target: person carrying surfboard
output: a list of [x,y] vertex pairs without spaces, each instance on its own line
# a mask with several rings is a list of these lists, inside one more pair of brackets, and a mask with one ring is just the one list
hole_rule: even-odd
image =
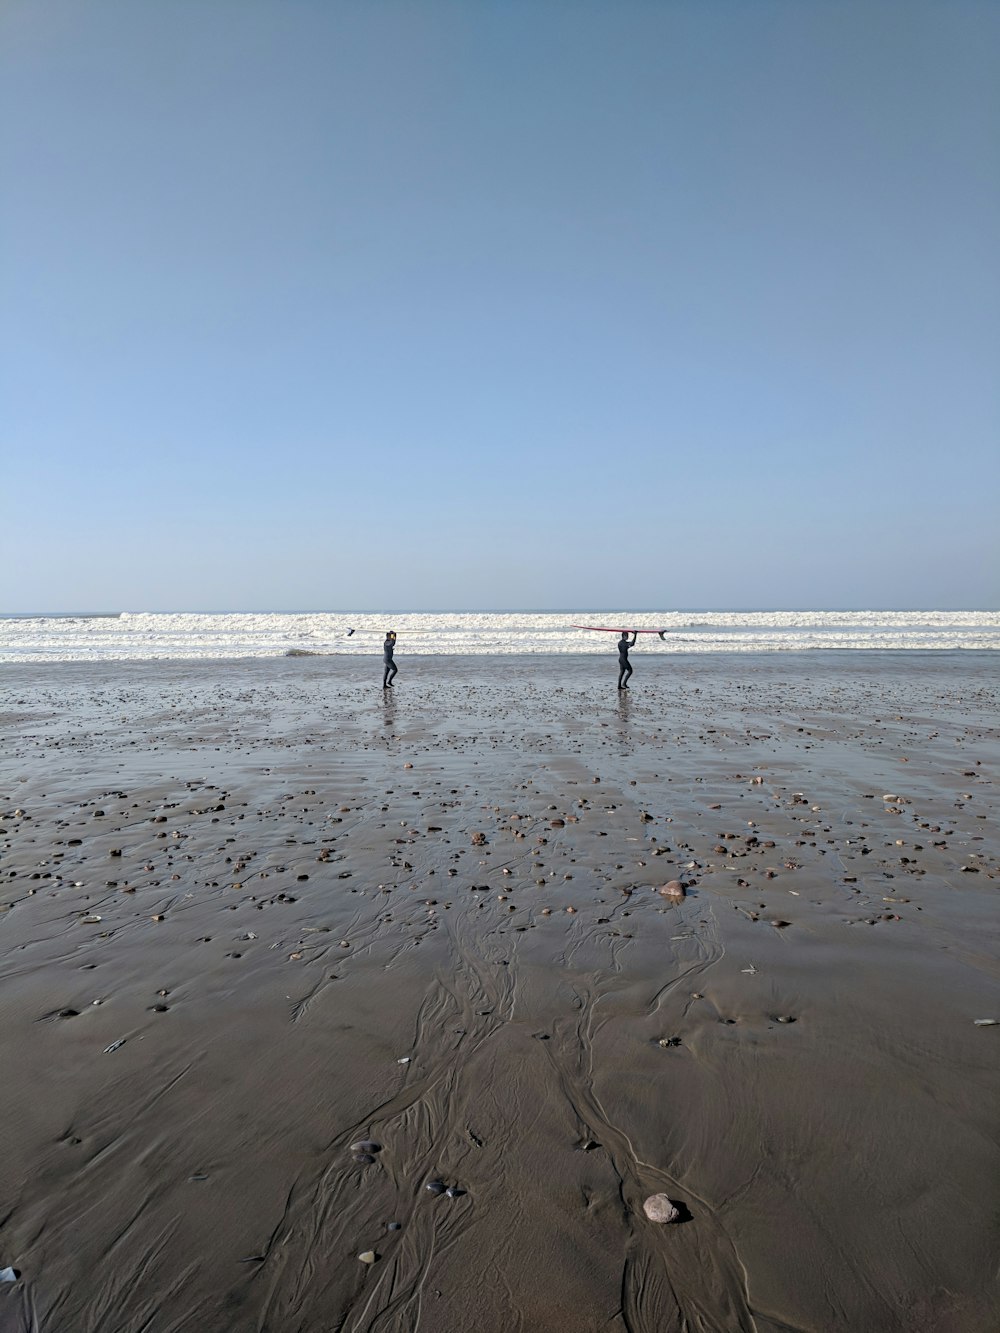
[[392,686],[394,677],[398,671],[393,657],[396,635],[395,631],[387,631],[383,646],[383,661],[384,665],[383,678],[383,690]]
[[637,638],[637,631],[632,631],[631,642],[628,637],[629,630],[622,629],[620,638],[618,642],[619,670],[618,690],[628,689],[627,681],[633,672],[630,664],[628,655],[630,647],[635,645]]

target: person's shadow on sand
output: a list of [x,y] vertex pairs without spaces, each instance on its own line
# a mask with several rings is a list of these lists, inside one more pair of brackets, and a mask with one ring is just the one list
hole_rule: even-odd
[[631,701],[628,691],[619,691],[618,696],[616,710],[617,731],[619,740],[622,745],[628,746],[630,742],[629,716]]

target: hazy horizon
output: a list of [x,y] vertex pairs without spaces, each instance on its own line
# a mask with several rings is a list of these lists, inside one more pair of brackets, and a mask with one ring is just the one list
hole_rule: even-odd
[[[464,606],[384,607],[359,605],[344,607],[270,607],[232,608],[176,607],[172,608],[126,607],[111,609],[90,608],[53,610],[0,611],[0,618],[91,617],[113,617],[123,615],[200,615],[209,616],[248,615],[441,615],[445,614],[468,615],[482,614],[571,615],[594,612],[594,606]],[[756,606],[676,606],[627,604],[624,610],[644,615],[661,612],[667,614],[803,614],[813,612],[824,614],[872,613],[899,614],[939,613],[967,614],[1000,612],[1000,606],[886,606],[872,605],[814,606],[810,605]]]

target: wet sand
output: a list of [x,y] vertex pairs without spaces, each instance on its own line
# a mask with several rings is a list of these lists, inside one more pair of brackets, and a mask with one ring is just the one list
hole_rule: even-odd
[[[380,691],[381,663],[318,657],[232,663],[5,667],[0,788],[0,1262],[21,1276],[0,1286],[0,1329],[61,1332],[498,1333],[841,1330],[987,1333],[1000,1317],[996,1262],[1000,1159],[1000,1028],[975,1021],[1000,1017],[998,791],[1000,665],[991,653],[655,657],[636,652],[631,692],[617,695],[615,658],[410,659],[401,650],[396,690]],[[643,1217],[642,1200],[661,1191],[681,1206],[681,1221],[660,1226]],[[679,902],[655,891],[675,879],[687,887]]]

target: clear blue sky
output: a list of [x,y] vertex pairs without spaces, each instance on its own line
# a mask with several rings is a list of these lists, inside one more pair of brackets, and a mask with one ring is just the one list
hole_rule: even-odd
[[6,609],[115,609],[1000,606],[1000,4],[852,0],[452,0],[5,0],[0,8],[0,504]]

